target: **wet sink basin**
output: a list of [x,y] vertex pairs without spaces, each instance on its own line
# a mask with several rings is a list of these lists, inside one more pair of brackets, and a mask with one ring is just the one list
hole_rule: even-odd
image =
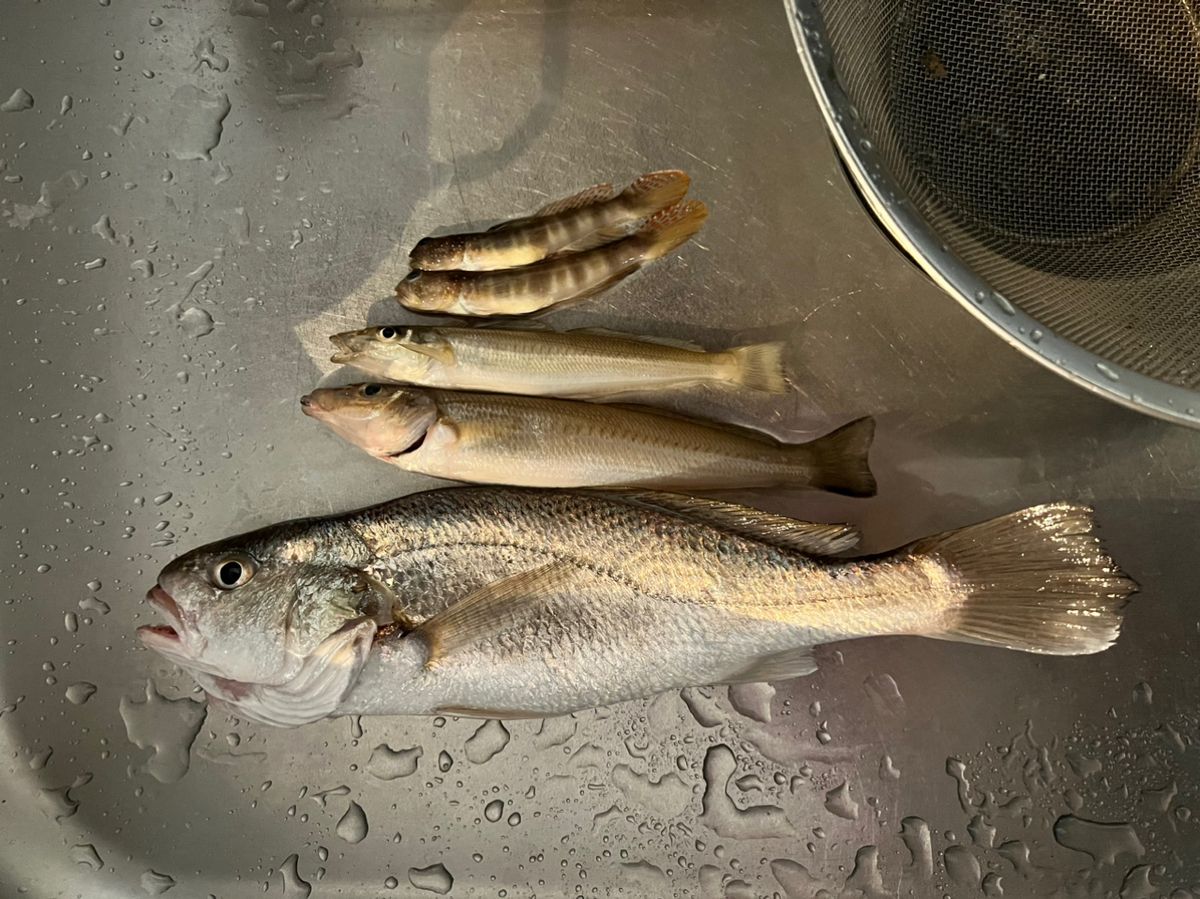
[[[695,2],[239,1],[205,4],[89,0],[68,4],[11,0],[0,14],[0,144],[0,243],[5,449],[0,476],[0,637],[0,896],[568,896],[1059,895],[1200,896],[1197,628],[1192,566],[1200,489],[1200,435],[1128,412],[1074,389],[999,342],[901,259],[863,214],[841,174],[804,79],[781,4]],[[686,167],[713,214],[700,240],[607,295],[546,318],[556,326],[605,327],[710,343],[772,335],[787,340],[795,393],[751,402],[698,391],[671,404],[801,439],[858,414],[876,414],[879,496],[867,502],[794,493],[730,494],[780,513],[860,524],[870,551],[1051,498],[1094,503],[1109,549],[1141,584],[1117,647],[1097,657],[1053,659],[911,639],[861,641],[818,649],[819,673],[773,686],[698,689],[542,722],[348,718],[283,732],[236,719],[133,639],[136,626],[158,620],[144,596],[163,563],[193,545],[285,518],[344,510],[436,484],[380,466],[300,415],[297,398],[332,372],[326,334],[370,322],[409,321],[389,297],[413,241],[445,225],[495,221],[602,179],[621,181],[663,166]]]

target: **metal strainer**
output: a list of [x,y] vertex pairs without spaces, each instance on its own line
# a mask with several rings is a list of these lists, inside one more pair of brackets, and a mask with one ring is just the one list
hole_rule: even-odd
[[842,158],[871,210],[895,239],[934,280],[1014,345],[1078,383],[1138,410],[1200,428],[1200,8],[1193,0],[785,0],[801,57]]

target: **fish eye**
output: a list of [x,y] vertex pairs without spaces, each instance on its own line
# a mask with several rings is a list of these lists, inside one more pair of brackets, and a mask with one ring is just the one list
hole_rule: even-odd
[[396,329],[390,326],[385,326],[378,331],[379,335],[382,339],[391,340],[397,337],[398,333]]
[[239,555],[232,557],[226,557],[218,560],[209,566],[209,578],[212,584],[221,590],[231,590],[242,586],[252,578],[258,569],[256,563],[248,557]]
[[422,271],[420,269],[411,271],[404,279],[405,282],[414,282],[420,279],[422,275]]
[[373,383],[362,386],[361,394],[368,397],[374,396],[380,393],[382,389],[381,385]]

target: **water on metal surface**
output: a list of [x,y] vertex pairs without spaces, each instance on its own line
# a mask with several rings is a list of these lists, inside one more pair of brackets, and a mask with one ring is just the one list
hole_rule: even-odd
[[[1148,895],[1200,896],[1197,631],[1193,566],[1200,435],[1135,415],[1076,390],[992,338],[902,260],[865,217],[839,172],[778,4],[380,0],[239,0],[211,5],[95,0],[65,4],[12,0],[0,12],[0,288],[5,450],[0,482],[0,896],[694,896],[698,897]],[[870,551],[1054,497],[1094,503],[1110,550],[1142,584],[1117,647],[1100,656],[1058,659],[908,639],[862,641],[818,649],[819,673],[768,687],[700,688],[557,719],[492,723],[449,718],[332,720],[291,732],[258,727],[204,702],[188,677],[136,645],[134,627],[157,620],[142,597],[164,562],[195,544],[288,517],[343,510],[434,484],[373,462],[299,415],[298,397],[329,374],[327,334],[371,323],[408,320],[389,297],[415,239],[452,223],[487,224],[604,178],[621,181],[662,166],[687,167],[713,214],[699,241],[605,296],[546,317],[555,326],[598,326],[722,345],[733,339],[784,338],[797,390],[783,399],[694,391],[671,404],[802,439],[859,414],[877,414],[879,497],[864,501],[796,493],[729,494],[781,513],[861,524]]]

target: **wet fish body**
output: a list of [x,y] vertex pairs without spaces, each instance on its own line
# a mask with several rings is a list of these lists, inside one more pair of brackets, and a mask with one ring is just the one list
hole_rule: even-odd
[[1089,509],[1064,503],[1041,506],[923,540],[889,554],[854,560],[834,558],[854,545],[858,535],[847,526],[806,524],[738,506],[662,493],[456,488],[419,494],[346,515],[289,522],[197,549],[166,566],[151,597],[171,624],[140,629],[142,642],[188,669],[207,691],[253,719],[283,726],[348,714],[458,714],[500,718],[554,715],[693,685],[786,679],[816,670],[810,647],[830,641],[889,634],[922,636],[1053,654],[1100,652],[1117,638],[1124,601],[1135,588],[1098,546]]
[[754,344],[717,352],[606,333],[500,329],[384,326],[336,335],[330,338],[339,349],[331,361],[348,364],[376,378],[431,387],[543,396],[598,398],[632,392],[689,387],[703,384],[741,387],[773,393],[786,391],[779,343]]
[[480,271],[511,268],[537,262],[556,252],[581,250],[611,242],[627,235],[630,225],[682,200],[690,185],[690,178],[679,170],[664,170],[643,175],[618,194],[608,183],[593,186],[566,198],[551,202],[528,217],[504,222],[488,231],[421,239],[410,253],[410,263],[414,269]]
[[521,315],[595,295],[609,288],[650,262],[662,257],[688,240],[699,230],[707,216],[707,208],[700,201],[688,201],[667,208],[653,216],[634,234],[602,246],[549,259],[529,265],[497,271],[412,271],[396,288],[398,301],[412,311],[473,316]]
[[606,405],[569,400],[433,390],[397,385],[366,384],[315,390],[301,400],[304,412],[379,459],[406,470],[451,480],[539,487],[634,485],[690,490],[775,486],[808,487],[859,496],[872,495],[876,488],[866,460],[875,428],[872,418],[860,419],[807,444],[787,445],[750,430],[704,422],[646,408]]

